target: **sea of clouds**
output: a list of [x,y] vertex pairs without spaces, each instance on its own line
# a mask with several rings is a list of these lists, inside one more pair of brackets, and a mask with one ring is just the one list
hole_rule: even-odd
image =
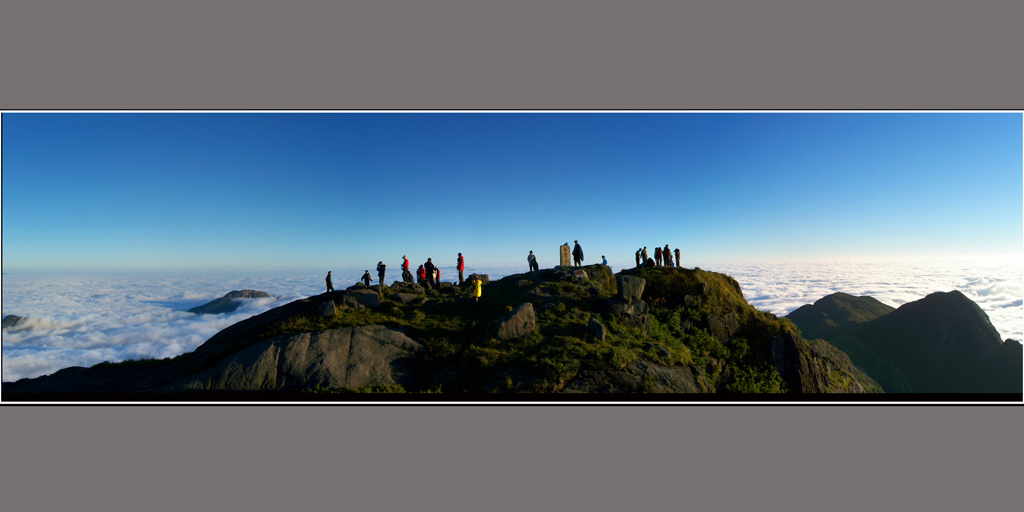
[[[324,272],[283,272],[5,273],[2,277],[2,315],[16,314],[27,318],[20,325],[2,332],[2,380],[6,382],[49,374],[63,368],[134,359],[171,357],[191,351],[227,326],[286,303],[325,292]],[[894,308],[938,291],[959,290],[980,305],[1002,337],[1024,340],[1024,267],[1018,262],[982,264],[967,262],[909,264],[901,263],[739,265],[705,268],[735,276],[747,300],[755,307],[781,316],[834,292],[869,295]],[[231,314],[197,315],[186,311],[241,288],[271,293],[272,298],[243,300],[243,306]],[[333,284],[339,291],[357,282],[363,270],[333,272]],[[465,275],[476,272],[490,275],[491,280],[527,270],[523,268],[468,268]],[[443,281],[458,280],[454,267],[441,267]],[[389,283],[399,278],[399,272],[390,270],[385,281]],[[378,276],[371,268],[374,284]]]

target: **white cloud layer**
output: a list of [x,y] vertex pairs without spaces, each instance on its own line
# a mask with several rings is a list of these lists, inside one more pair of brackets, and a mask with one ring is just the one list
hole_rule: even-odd
[[[154,273],[31,273],[4,275],[2,285],[2,313],[27,317],[22,324],[2,332],[2,380],[6,382],[53,373],[61,368],[140,358],[166,358],[193,350],[225,327],[288,302],[324,292],[324,272],[257,273],[194,272]],[[1019,262],[998,264],[920,263],[799,264],[724,266],[706,269],[731,275],[737,279],[747,300],[759,309],[782,315],[834,292],[872,296],[894,308],[937,291],[959,290],[981,306],[1003,338],[1024,339],[1024,271]],[[186,311],[238,289],[253,289],[267,292],[275,297],[249,300],[235,312],[222,315],[195,315]],[[339,291],[357,282],[364,270],[333,269],[333,283]],[[467,268],[465,274],[486,273],[493,279],[523,271],[527,268]],[[441,267],[443,280],[458,280],[454,267]],[[400,279],[400,269],[389,265],[386,283]],[[369,269],[376,284],[376,269]],[[421,263],[411,262],[412,271]]]

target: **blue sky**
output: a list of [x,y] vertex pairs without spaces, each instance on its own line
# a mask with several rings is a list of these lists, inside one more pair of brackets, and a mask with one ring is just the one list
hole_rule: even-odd
[[636,248],[669,245],[682,249],[684,266],[762,262],[875,260],[1021,253],[1024,245],[1022,115],[1009,113],[6,113],[2,117],[2,270],[372,269],[380,259],[395,269],[405,253],[415,265],[430,258],[450,266],[462,251],[471,267],[524,266],[528,250],[537,252],[542,268],[556,264],[558,245],[578,239],[586,252],[586,263],[598,263],[603,253],[616,266],[631,265]]

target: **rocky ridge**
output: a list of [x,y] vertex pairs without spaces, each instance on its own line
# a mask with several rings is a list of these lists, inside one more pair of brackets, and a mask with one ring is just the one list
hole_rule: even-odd
[[172,359],[97,365],[92,368],[69,368],[45,377],[3,385],[4,396],[37,393],[76,393],[91,396],[113,393],[182,394],[199,397],[214,391],[308,394],[336,393],[361,390],[395,392],[431,391],[450,396],[485,393],[578,394],[654,394],[717,393],[724,397],[768,393],[854,393],[880,391],[880,386],[855,368],[846,355],[826,342],[806,342],[792,323],[751,307],[743,298],[738,283],[731,277],[698,269],[667,268],[631,269],[615,274],[604,264],[578,268],[557,267],[486,281],[480,303],[473,302],[467,286],[440,286],[428,289],[416,284],[402,283],[326,293],[290,303],[229,326],[192,352]]

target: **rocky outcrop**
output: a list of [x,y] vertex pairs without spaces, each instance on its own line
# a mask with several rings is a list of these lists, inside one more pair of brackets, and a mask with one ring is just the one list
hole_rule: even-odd
[[356,308],[375,308],[381,306],[380,298],[377,292],[369,289],[358,289],[353,291],[346,291],[342,296],[343,304],[349,307]]
[[395,293],[401,293],[419,295],[423,295],[425,291],[424,287],[418,284],[410,282],[406,283],[401,283],[396,281],[391,287],[391,291]]
[[620,322],[627,326],[643,328],[645,331],[649,324],[649,305],[644,301],[639,299],[632,302],[628,302],[618,297],[613,297],[608,300],[610,310],[613,316]]
[[773,338],[770,347],[772,363],[790,391],[802,393],[875,393],[884,391],[880,385],[855,367],[849,356],[830,344],[820,340],[808,341],[788,333]]
[[349,389],[392,384],[407,385],[409,377],[406,364],[409,357],[426,350],[422,345],[398,331],[381,326],[363,326],[324,331],[286,335],[270,339],[245,348],[221,361],[216,366],[181,379],[158,390],[170,392],[204,390],[259,391],[279,391],[317,389]]
[[646,284],[646,280],[640,277],[629,275],[620,274],[615,277],[619,292],[619,297],[628,302],[639,300],[643,294],[644,289]]
[[319,309],[319,313],[320,317],[325,318],[332,317],[337,314],[337,308],[332,300],[329,300],[322,303]]
[[532,303],[526,302],[515,308],[510,314],[505,316],[500,319],[496,328],[496,337],[503,340],[515,339],[520,338],[532,332],[536,329],[536,314]]
[[[445,287],[425,293],[419,285],[384,287],[379,293],[365,288],[325,293],[288,303],[225,328],[193,351],[171,359],[108,364],[63,370],[52,376],[3,384],[4,399],[35,393],[91,393],[97,395],[143,393],[148,397],[215,399],[210,390],[230,391],[232,396],[274,399],[317,398],[316,390],[398,385],[409,392],[436,391],[446,394],[501,392],[556,393],[681,393],[704,392],[745,393],[780,389],[780,375],[791,392],[870,392],[870,379],[861,380],[844,354],[825,342],[804,341],[790,323],[754,309],[742,297],[736,284],[727,276],[706,271],[664,267],[633,270],[641,275],[617,277],[604,265],[576,269],[560,268],[510,276],[490,283],[479,304],[472,300],[464,287]],[[333,325],[357,326],[370,322],[404,327],[402,331],[377,325],[299,333],[295,331]],[[319,314],[334,304],[338,318],[324,323]],[[429,350],[410,348],[406,335],[422,341]],[[581,284],[574,270],[585,270],[589,280]],[[380,306],[373,315],[355,309]]]
[[787,388],[792,391],[805,392],[803,378],[809,371],[806,359],[797,345],[797,338],[789,334],[774,336],[771,342],[771,361],[785,383]]
[[630,363],[620,370],[583,370],[563,388],[562,393],[704,393],[711,391],[702,370],[691,365],[679,366],[662,366],[640,360]]
[[247,290],[237,290],[230,292],[222,297],[203,305],[189,309],[188,312],[199,314],[219,314],[228,313],[234,311],[240,307],[243,303],[238,299],[251,299],[256,298],[271,297],[267,292]]

